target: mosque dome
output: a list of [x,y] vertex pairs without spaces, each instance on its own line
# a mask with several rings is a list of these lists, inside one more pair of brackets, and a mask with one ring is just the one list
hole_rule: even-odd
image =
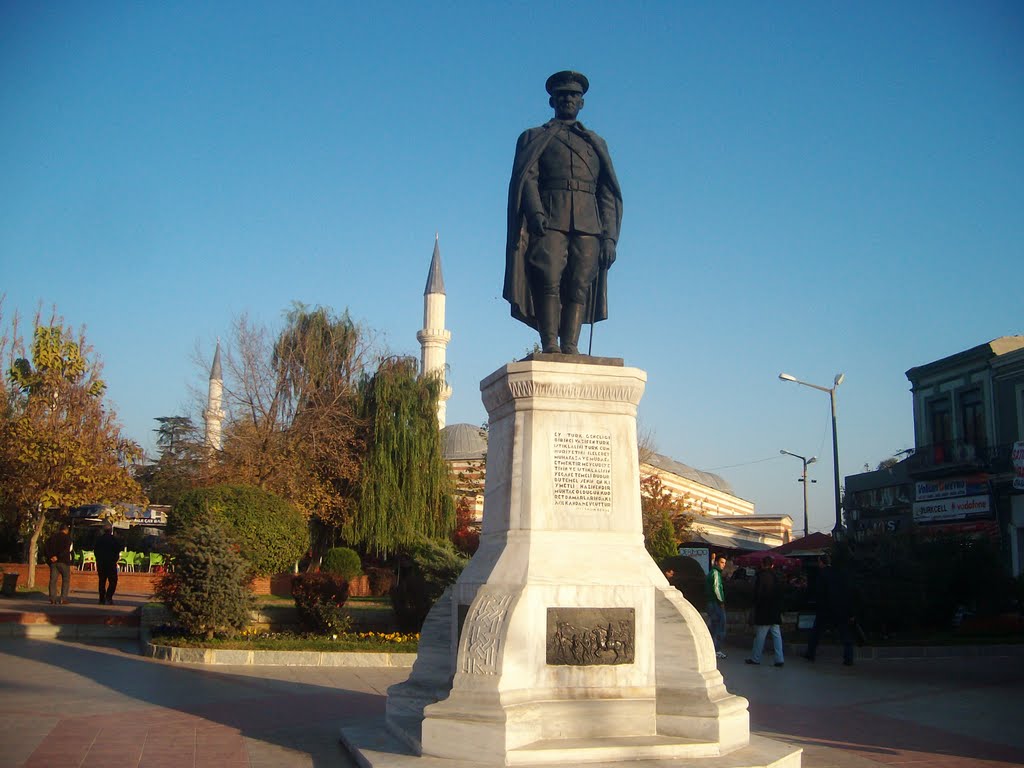
[[487,448],[487,431],[479,426],[466,423],[457,423],[445,427],[441,432],[443,458],[447,461],[484,459]]

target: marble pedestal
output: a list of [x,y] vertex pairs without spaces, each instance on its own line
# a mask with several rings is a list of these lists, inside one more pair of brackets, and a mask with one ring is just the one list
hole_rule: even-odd
[[595,365],[532,359],[507,365],[484,380],[480,389],[490,418],[483,527],[480,548],[455,585],[435,604],[423,628],[418,658],[408,681],[389,688],[385,729],[378,725],[344,729],[343,738],[363,766],[623,765],[638,761],[735,766],[800,766],[800,750],[763,739],[750,740],[746,699],[728,693],[717,667],[712,640],[698,611],[670,586],[643,547],[635,412],[647,381],[644,371],[613,364]]

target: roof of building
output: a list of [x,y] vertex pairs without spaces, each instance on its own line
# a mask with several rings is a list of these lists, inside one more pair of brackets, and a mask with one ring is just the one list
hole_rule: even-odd
[[482,459],[486,456],[487,444],[487,431],[479,426],[466,423],[458,423],[447,426],[441,430],[441,434],[443,458],[450,461]]
[[425,288],[424,295],[433,294],[445,294],[445,289],[441,265],[438,237],[436,235],[434,248]]
[[965,363],[975,359],[982,360],[1000,356],[1024,348],[1024,335],[1001,336],[988,342],[923,365],[914,367],[906,371],[906,376],[913,383],[915,379],[934,370],[941,370],[951,366]]
[[655,467],[731,495],[735,495],[729,483],[723,478],[716,474],[699,470],[658,453],[652,453],[646,458],[647,463]]

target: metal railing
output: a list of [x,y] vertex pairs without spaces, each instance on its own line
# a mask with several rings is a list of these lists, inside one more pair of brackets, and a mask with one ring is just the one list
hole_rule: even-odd
[[934,444],[918,446],[913,454],[907,460],[908,471],[912,475],[958,471],[984,471],[995,474],[1011,470],[1012,444],[988,445],[952,440]]

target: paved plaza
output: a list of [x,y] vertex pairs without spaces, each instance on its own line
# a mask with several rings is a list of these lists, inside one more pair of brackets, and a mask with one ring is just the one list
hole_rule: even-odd
[[[153,661],[139,656],[136,642],[121,640],[84,642],[6,637],[0,640],[0,767],[163,768],[300,768],[347,768],[353,764],[337,745],[340,725],[383,715],[386,687],[405,678],[409,670],[380,668],[210,667]],[[1024,765],[1024,729],[1020,728],[1021,692],[1024,688],[1024,657],[875,660],[843,668],[834,649],[826,648],[815,665],[794,656],[783,668],[745,666],[743,649],[735,647],[721,665],[729,689],[750,699],[751,731],[802,746],[807,768],[894,766],[944,767]]]

